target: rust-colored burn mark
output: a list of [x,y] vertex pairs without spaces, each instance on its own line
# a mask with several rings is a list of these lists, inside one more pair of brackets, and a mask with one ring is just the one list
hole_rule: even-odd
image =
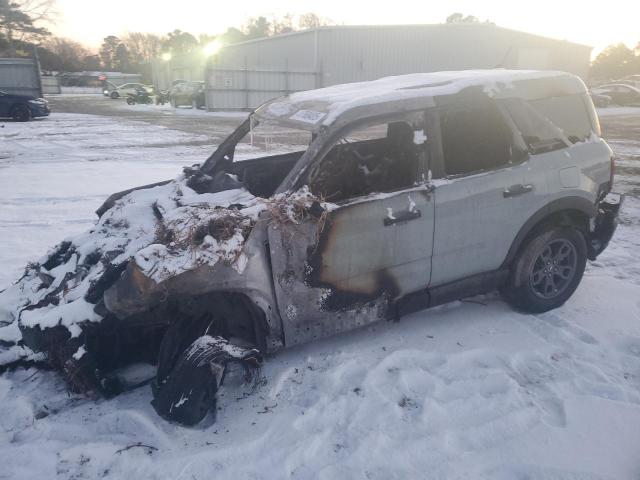
[[[349,278],[334,279],[335,273],[326,271],[332,263],[329,258],[336,250],[339,236],[343,233],[340,228],[334,214],[329,214],[318,236],[318,242],[314,245],[310,245],[307,250],[307,262],[304,281],[308,287],[326,289],[329,293],[324,297],[321,308],[327,311],[343,311],[362,307],[382,297],[388,301],[396,298],[400,292],[396,281],[387,269],[380,269],[358,277],[357,282]],[[347,215],[349,209],[354,206],[345,206],[339,210],[339,215]]]

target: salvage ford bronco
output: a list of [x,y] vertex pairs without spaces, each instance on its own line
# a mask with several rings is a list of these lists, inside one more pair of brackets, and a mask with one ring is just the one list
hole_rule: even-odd
[[296,93],[267,102],[250,115],[203,164],[187,167],[180,178],[113,194],[98,211],[99,219],[90,231],[62,242],[39,261],[28,264],[23,277],[0,294],[0,358],[4,364],[42,358],[63,372],[72,390],[110,395],[123,389],[113,372],[127,363],[145,361],[158,365],[152,385],[154,409],[166,419],[188,425],[201,421],[215,404],[215,396],[232,362],[250,369],[260,364],[264,354],[469,296],[499,290],[511,305],[524,312],[543,312],[563,305],[577,288],[586,265],[605,249],[614,232],[622,197],[611,192],[614,172],[612,151],[600,137],[599,122],[584,83],[576,77],[562,72],[488,70],[405,75]]

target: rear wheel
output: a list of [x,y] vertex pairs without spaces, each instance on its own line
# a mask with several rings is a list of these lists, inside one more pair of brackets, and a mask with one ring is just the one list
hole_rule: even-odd
[[544,312],[559,307],[567,301],[579,285],[585,269],[587,248],[583,234],[573,227],[564,226],[548,228],[533,236],[522,249],[513,264],[508,282],[503,291],[506,300],[515,307],[521,310],[534,313]]
[[28,121],[32,118],[31,111],[28,106],[24,105],[16,105],[11,112],[11,117],[16,121],[24,122]]

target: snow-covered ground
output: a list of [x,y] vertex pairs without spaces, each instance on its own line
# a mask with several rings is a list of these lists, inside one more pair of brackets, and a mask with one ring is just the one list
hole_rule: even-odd
[[[0,479],[68,478],[205,479],[339,478],[386,479],[426,478],[443,479],[639,479],[640,470],[640,139],[617,137],[611,144],[620,156],[618,186],[629,194],[621,214],[621,225],[609,249],[589,267],[580,288],[564,307],[539,316],[514,313],[494,295],[456,303],[330,339],[288,350],[268,359],[256,385],[228,384],[220,396],[217,421],[191,429],[176,427],[158,418],[149,403],[152,395],[147,386],[110,400],[95,401],[69,395],[57,373],[28,369],[0,375]],[[183,165],[201,161],[211,149],[205,138],[129,119],[73,114],[54,114],[50,119],[26,124],[0,122],[0,289],[17,276],[25,263],[67,235],[85,230],[94,221],[93,210],[113,191],[176,176]],[[640,115],[618,120],[638,131]]]

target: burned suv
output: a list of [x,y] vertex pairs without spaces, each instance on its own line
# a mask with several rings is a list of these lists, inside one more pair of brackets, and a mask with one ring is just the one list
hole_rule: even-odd
[[488,70],[407,75],[298,93],[267,102],[250,115],[201,166],[188,167],[180,178],[115,194],[98,210],[99,220],[89,232],[62,242],[39,261],[28,265],[22,279],[0,294],[0,334],[5,362],[41,358],[63,371],[72,389],[113,395],[123,388],[114,372],[126,363],[145,360],[158,366],[152,384],[155,410],[165,418],[185,424],[196,424],[213,408],[216,393],[230,365],[258,366],[264,354],[462,298],[498,289],[518,311],[541,312],[558,307],[568,300],[581,280],[587,259],[595,259],[613,236],[621,197],[611,193],[614,166],[610,147],[602,140],[594,108],[582,80],[566,73]]

